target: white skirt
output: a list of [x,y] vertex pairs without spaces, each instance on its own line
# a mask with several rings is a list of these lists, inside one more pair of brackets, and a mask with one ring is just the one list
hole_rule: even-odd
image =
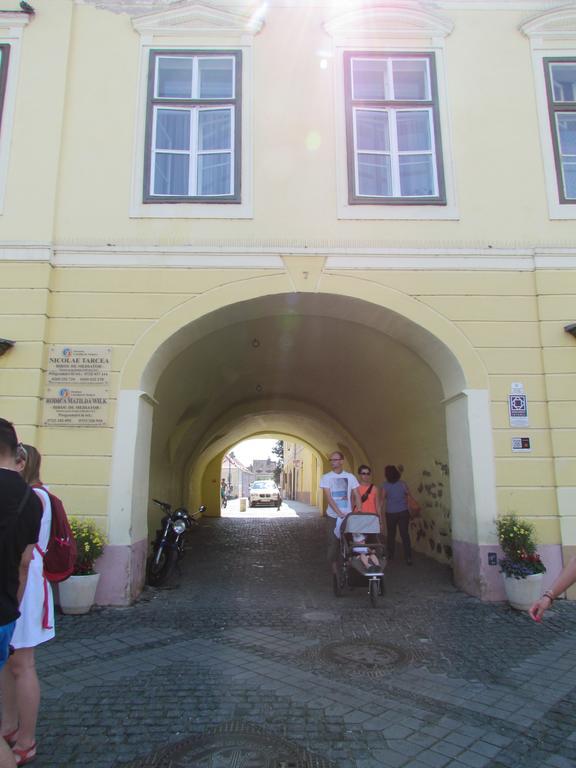
[[[20,607],[21,616],[17,620],[11,644],[15,649],[34,647],[53,638],[55,634],[53,593],[51,584],[43,579],[43,559],[40,553],[35,549],[33,559],[30,564],[26,587]],[[51,507],[49,498],[45,492],[39,489],[34,489],[41,500],[43,505],[43,514],[39,539],[39,546],[45,551],[49,539],[51,523]],[[47,627],[42,626],[47,623]]]

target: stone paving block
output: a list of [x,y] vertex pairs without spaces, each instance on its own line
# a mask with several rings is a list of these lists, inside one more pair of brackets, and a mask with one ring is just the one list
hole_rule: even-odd
[[375,758],[383,768],[403,768],[411,758],[396,751],[388,749],[375,749],[371,751]]
[[470,746],[470,750],[486,756],[493,758],[501,751],[501,747],[490,743],[484,739],[477,741]]
[[444,741],[455,744],[462,747],[467,747],[474,743],[477,737],[466,734],[459,731],[454,732],[450,733],[445,737]]
[[422,748],[419,746],[408,741],[400,739],[395,739],[387,738],[386,741],[390,749],[394,750],[409,757],[414,757],[422,752]]
[[546,762],[547,768],[575,768],[576,764],[576,757],[572,760],[559,755],[555,755],[548,758]]
[[432,751],[437,752],[444,755],[448,757],[455,757],[459,755],[463,750],[462,746],[457,745],[444,741],[438,742],[430,748]]
[[418,755],[419,760],[431,768],[443,768],[451,762],[452,758],[429,749],[427,749]]
[[471,750],[467,750],[458,754],[457,759],[463,764],[472,768],[482,768],[490,763],[490,757]]
[[429,765],[417,759],[418,760],[411,760],[408,764],[407,762],[404,768],[430,768]]
[[501,748],[507,746],[512,740],[512,738],[498,733],[487,731],[489,732],[477,734],[480,736],[481,735],[483,741],[493,745]]

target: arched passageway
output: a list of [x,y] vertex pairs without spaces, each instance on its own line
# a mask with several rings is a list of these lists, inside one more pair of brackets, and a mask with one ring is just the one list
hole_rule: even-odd
[[[465,590],[482,595],[485,591],[479,547],[485,527],[494,518],[494,485],[488,399],[484,369],[462,335],[436,313],[387,289],[380,292],[379,302],[333,293],[272,294],[228,302],[204,315],[197,305],[184,306],[140,342],[125,367],[119,405],[111,504],[115,504],[111,536],[119,545],[130,531],[133,561],[143,556],[133,544],[147,540],[149,495],[158,496],[193,505],[201,499],[213,514],[219,512],[218,493],[220,462],[225,452],[242,439],[254,436],[285,436],[309,445],[321,457],[335,448],[342,450],[351,468],[366,460],[374,466],[379,480],[385,463],[404,464],[406,481],[419,492],[433,525],[421,531],[419,546],[443,561],[454,556],[455,579]],[[373,285],[363,282],[364,293],[374,293]]]

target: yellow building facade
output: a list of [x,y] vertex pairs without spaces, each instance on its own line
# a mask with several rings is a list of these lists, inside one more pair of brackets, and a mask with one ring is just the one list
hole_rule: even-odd
[[104,604],[127,604],[141,590],[150,531],[150,496],[219,513],[220,460],[235,443],[250,436],[279,436],[305,445],[319,458],[339,448],[353,469],[364,460],[380,471],[387,463],[404,464],[404,477],[425,504],[435,535],[423,534],[422,551],[452,563],[456,585],[487,600],[501,598],[494,519],[509,511],[535,521],[550,579],[576,549],[576,340],[570,331],[576,310],[576,6],[536,0],[374,3],[271,0],[267,3],[123,0],[36,0],[33,15],[0,0],[0,337],[0,410],[43,455],[44,479],[73,513],[94,517],[109,536],[97,600]]

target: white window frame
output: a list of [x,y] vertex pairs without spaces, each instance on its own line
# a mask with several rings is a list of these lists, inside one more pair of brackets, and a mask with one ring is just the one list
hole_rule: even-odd
[[[140,36],[140,57],[136,119],[129,212],[130,218],[173,219],[253,219],[253,140],[254,136],[253,117],[253,39],[263,26],[263,18],[256,14],[250,17],[198,4],[187,9],[170,9],[133,18],[132,24]],[[151,50],[169,50],[176,55],[180,50],[183,54],[192,50],[201,57],[202,51],[221,53],[224,57],[239,50],[242,56],[241,83],[235,83],[235,88],[240,85],[241,99],[240,202],[194,202],[186,200],[170,202],[144,202],[143,196],[146,154],[146,125],[148,102],[148,83],[150,54]],[[207,107],[211,100],[206,100]]]
[[[337,213],[338,219],[379,220],[459,220],[460,216],[456,198],[456,190],[452,151],[452,145],[445,57],[445,39],[453,29],[453,21],[435,11],[385,6],[344,13],[326,22],[323,27],[333,40],[332,54],[335,74],[335,106]],[[374,58],[397,55],[408,59],[410,54],[434,54],[436,73],[437,109],[441,143],[435,147],[442,160],[444,181],[444,203],[432,204],[428,202],[420,205],[414,202],[403,204],[401,200],[390,204],[349,202],[348,163],[346,120],[345,56],[348,52],[374,53]],[[414,99],[415,109],[420,102]]]
[[22,36],[24,28],[29,22],[30,18],[28,14],[15,12],[0,14],[0,44],[9,46],[10,50],[0,128],[0,215],[4,214],[6,190],[9,170],[10,152],[13,130]]
[[[182,107],[166,104],[165,106],[155,105],[152,110],[153,116],[151,130],[149,186],[148,191],[149,199],[161,200],[163,196],[173,201],[173,195],[164,195],[154,192],[156,165],[154,161],[157,154],[177,154],[188,155],[190,159],[189,166],[188,196],[182,196],[181,202],[187,202],[186,197],[201,200],[202,196],[198,194],[198,175],[197,177],[199,155],[218,154],[227,154],[231,155],[230,178],[230,188],[228,192],[218,195],[204,196],[213,199],[219,197],[230,199],[233,195],[235,188],[235,108],[231,105],[198,106]],[[160,150],[156,148],[157,113],[161,110],[180,111],[190,113],[190,129],[189,150]],[[200,150],[198,146],[199,126],[199,113],[207,111],[227,111],[231,113],[230,144],[230,149]],[[171,204],[180,204],[177,200]]]
[[[410,197],[423,197],[422,195],[412,196],[401,194],[400,159],[403,155],[420,155],[431,156],[433,169],[434,193],[429,196],[432,201],[439,196],[438,173],[436,150],[436,140],[434,128],[433,113],[431,107],[421,107],[416,100],[413,108],[408,107],[396,108],[358,107],[352,107],[353,118],[352,122],[354,157],[354,194],[357,199],[364,197],[374,198],[374,195],[365,195],[360,192],[359,175],[359,154],[375,154],[386,155],[390,157],[391,176],[393,194],[388,196],[380,196],[384,204],[389,200],[410,200]],[[389,136],[390,148],[388,152],[375,150],[358,150],[357,143],[357,128],[356,113],[371,111],[388,113]],[[427,112],[431,143],[431,150],[399,150],[398,145],[397,124],[396,115],[403,112]]]
[[576,200],[564,202],[560,199],[559,184],[563,182],[558,177],[553,135],[555,128],[551,124],[546,79],[546,59],[576,59],[576,9],[572,7],[563,7],[557,10],[547,11],[527,20],[520,28],[530,41],[541,147],[549,216],[550,220],[576,220]]

